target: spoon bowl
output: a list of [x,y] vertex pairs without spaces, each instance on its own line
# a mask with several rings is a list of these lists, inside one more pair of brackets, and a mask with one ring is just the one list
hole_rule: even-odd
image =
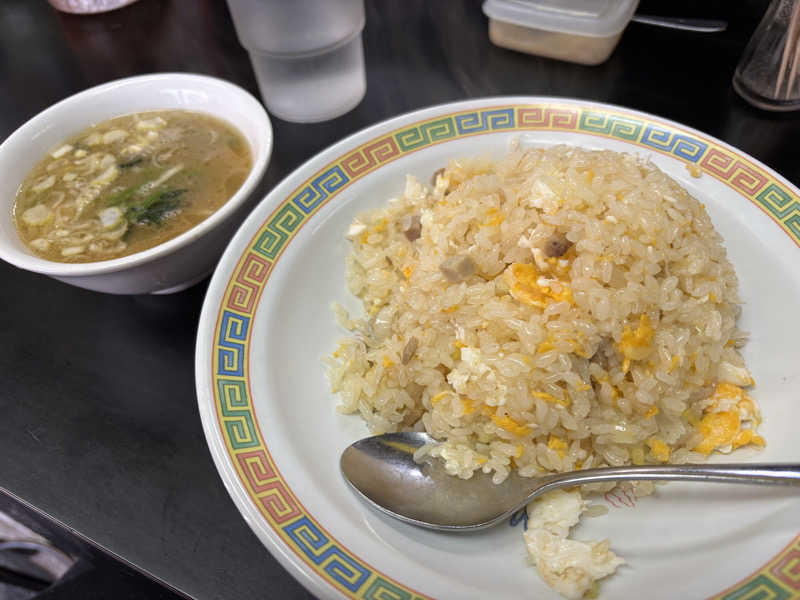
[[414,460],[414,453],[425,445],[438,445],[438,441],[424,432],[400,432],[368,437],[351,444],[341,455],[340,466],[344,477],[357,493],[378,510],[402,521],[425,528],[444,531],[472,531],[489,527],[502,522],[537,496],[557,488],[592,483],[631,480],[672,480],[800,486],[800,464],[717,464],[651,465],[612,467],[551,474],[532,478],[521,477],[513,470],[501,484],[494,484],[491,475],[478,471],[468,480],[448,474],[443,461],[427,456],[419,461]]

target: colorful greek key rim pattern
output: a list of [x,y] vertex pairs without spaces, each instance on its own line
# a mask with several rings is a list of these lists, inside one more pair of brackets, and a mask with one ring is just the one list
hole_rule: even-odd
[[[800,202],[794,189],[781,182],[769,170],[716,142],[658,120],[615,109],[550,102],[539,104],[493,106],[438,115],[380,135],[328,163],[286,196],[266,219],[239,258],[226,287],[216,321],[212,361],[213,391],[218,424],[229,458],[252,503],[282,542],[322,579],[349,598],[384,600],[417,600],[426,597],[376,569],[341,545],[307,510],[286,483],[272,457],[253,410],[248,368],[252,326],[257,304],[276,262],[292,239],[323,205],[334,200],[344,188],[382,166],[410,153],[446,141],[499,132],[552,131],[576,132],[618,140],[680,159],[731,187],[759,207],[800,247]],[[800,597],[800,535],[765,567],[714,599],[734,600]]]
[[800,597],[800,535],[798,535],[777,555],[759,570],[735,585],[710,599],[711,600],[788,600]]

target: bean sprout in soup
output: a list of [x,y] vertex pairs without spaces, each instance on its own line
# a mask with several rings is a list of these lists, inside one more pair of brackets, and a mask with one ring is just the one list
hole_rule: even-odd
[[133,254],[160,244],[195,226],[221,207],[242,185],[253,164],[248,144],[241,134],[225,122],[205,114],[190,111],[174,110],[146,112],[116,117],[89,128],[55,148],[29,172],[15,198],[14,217],[21,239],[38,255],[49,260],[71,263],[101,261]]

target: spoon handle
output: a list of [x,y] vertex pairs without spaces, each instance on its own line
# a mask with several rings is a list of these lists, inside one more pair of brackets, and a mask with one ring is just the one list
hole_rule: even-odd
[[629,480],[668,481],[689,481],[775,485],[791,485],[800,486],[800,464],[768,464],[744,463],[742,464],[697,464],[626,466],[602,468],[548,475],[539,479],[540,486],[530,495],[530,499],[552,489],[571,485]]
[[725,31],[727,28],[727,22],[723,20],[668,17],[635,14],[631,20],[635,22],[667,28],[709,33]]

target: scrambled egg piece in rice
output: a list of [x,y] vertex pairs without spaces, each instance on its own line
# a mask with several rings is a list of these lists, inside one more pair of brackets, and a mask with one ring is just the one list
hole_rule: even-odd
[[569,600],[578,600],[593,588],[596,581],[614,573],[625,561],[610,550],[608,541],[588,542],[568,539],[570,529],[579,522],[580,515],[588,508],[579,490],[553,490],[528,505],[528,527],[524,537],[529,554],[545,582]]
[[717,385],[710,404],[698,426],[703,439],[693,450],[707,455],[715,451],[727,454],[733,450],[745,445],[754,445],[764,447],[765,440],[755,432],[761,421],[760,413],[757,406],[744,389],[734,384],[724,382]]

